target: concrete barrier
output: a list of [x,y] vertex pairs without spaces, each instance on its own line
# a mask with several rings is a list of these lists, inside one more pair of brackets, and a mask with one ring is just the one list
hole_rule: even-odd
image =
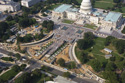
[[[91,74],[90,73],[90,77],[91,75],[96,77],[96,80],[100,82],[101,83],[105,82],[105,79],[102,78],[91,72],[92,71],[88,69],[85,69],[82,65],[82,67],[86,72],[90,72]],[[81,64],[79,60],[77,58],[75,52],[75,48],[77,44],[76,42],[75,42],[72,49],[72,53],[74,58],[78,64]],[[92,79],[92,78],[91,77],[91,79]]]
[[22,46],[30,46],[38,44],[46,41],[53,37],[54,33],[53,33],[48,36],[48,37],[38,41],[28,43],[24,43],[20,45]]

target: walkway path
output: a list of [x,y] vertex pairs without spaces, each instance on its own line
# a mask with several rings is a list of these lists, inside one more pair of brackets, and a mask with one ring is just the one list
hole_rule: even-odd
[[[92,77],[89,78],[93,79],[94,78],[101,83],[103,83],[105,80],[104,79],[99,77],[93,73],[88,69],[85,68],[81,65],[81,68],[86,71],[87,74],[90,74],[88,75]],[[69,56],[75,57],[74,58],[75,62],[78,62],[76,63],[80,65],[81,63],[80,62],[77,58],[75,52],[75,48],[77,44],[76,41],[72,47],[72,55]]]

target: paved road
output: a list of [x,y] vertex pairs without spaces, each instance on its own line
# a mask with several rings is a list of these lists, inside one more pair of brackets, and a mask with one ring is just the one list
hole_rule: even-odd
[[7,55],[11,52],[9,52],[0,48],[0,53],[2,53]]
[[[55,20],[55,24],[62,26],[73,27],[85,28],[84,29],[85,31],[83,32],[94,32],[100,34],[111,36],[113,36],[117,38],[125,39],[125,36],[121,34],[120,34],[116,31],[114,31],[110,34],[106,33],[93,30],[85,27],[81,27],[77,25],[73,24],[69,24],[63,23],[58,21],[57,23]],[[49,20],[47,19],[51,17],[49,16],[50,17],[45,17],[43,18],[39,17],[39,19],[44,20]]]
[[13,65],[13,64],[0,62],[0,67],[8,67]]
[[[72,75],[69,77],[74,81],[78,82],[79,83],[99,83],[97,81],[90,79],[83,79],[76,77]],[[57,75],[61,75],[62,77],[63,74],[64,73],[60,71],[55,69],[51,68],[50,72],[51,72]]]
[[[25,72],[29,72],[33,69],[38,67],[42,67],[40,66],[45,64],[40,63],[36,60],[30,59],[30,65],[31,63],[30,67],[29,67],[25,70],[23,71]],[[75,77],[76,76],[71,75],[71,77],[70,78],[75,81],[79,83],[99,83],[97,81],[90,79],[83,79]],[[63,72],[53,68],[51,68],[50,71],[51,72],[57,75],[62,75],[63,73]],[[5,53],[10,53],[8,51],[1,49],[0,48],[0,52]]]
[[[70,77],[74,81],[78,82],[78,83],[98,83],[97,81],[91,79],[81,79],[81,78],[79,78],[72,75]],[[25,72],[30,72],[33,69],[38,67],[41,67],[41,65],[44,65],[44,64],[37,62],[36,60],[32,60],[36,62],[34,64],[32,64],[32,66],[31,66],[29,68],[25,70]],[[50,69],[49,72],[55,73],[54,74],[56,74],[56,75],[61,75],[62,76],[63,75],[63,72],[53,68],[51,68],[48,66]],[[46,66],[46,65],[45,65]]]

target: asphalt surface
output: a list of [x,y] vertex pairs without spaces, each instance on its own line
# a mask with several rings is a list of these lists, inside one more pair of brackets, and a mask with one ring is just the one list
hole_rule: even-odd
[[[72,75],[71,74],[70,79],[73,79],[71,80],[75,81],[79,83],[99,83],[97,81],[90,79],[83,79],[76,77]],[[50,72],[51,72],[57,75],[61,75],[62,77],[63,74],[64,73],[60,71],[55,69],[51,68]]]
[[[71,80],[75,81],[79,83],[99,83],[95,80],[89,79],[82,79],[72,75],[71,74],[70,79],[73,79]],[[25,70],[25,72],[32,72],[30,71],[36,68],[40,68],[42,64],[43,66],[44,64],[40,63],[35,60],[31,60],[35,62],[30,66],[30,67]],[[54,73],[54,74],[63,76],[63,72],[53,68],[51,68],[48,66],[50,68],[49,72]],[[47,65],[45,65],[45,66],[46,66]]]
[[[30,72],[34,69],[40,67],[38,68],[42,67],[40,66],[44,64],[37,62],[37,60],[30,59],[29,61],[31,65],[29,66],[31,67],[29,67],[23,71],[26,72]],[[79,83],[99,83],[97,81],[90,79],[84,79],[78,78],[72,75],[69,77],[74,81],[78,82]],[[57,75],[63,75],[63,72],[55,69],[54,68],[50,68],[50,72],[51,72]],[[0,48],[0,52],[4,54],[9,54],[9,52]],[[9,66],[12,64],[4,63],[0,62],[0,65],[5,66]]]
[[13,64],[0,62],[0,67],[8,67],[13,65]]
[[7,55],[11,52],[9,52],[0,48],[0,53],[2,53]]

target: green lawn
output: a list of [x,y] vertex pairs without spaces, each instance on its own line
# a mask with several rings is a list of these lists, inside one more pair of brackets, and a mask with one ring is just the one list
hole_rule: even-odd
[[14,61],[12,57],[2,57],[1,59],[5,61],[12,61],[10,62]]
[[104,41],[106,40],[103,38],[98,38],[96,39],[95,40],[95,44],[94,44],[91,54],[92,52],[93,56],[101,62],[105,61],[106,60],[104,56],[105,54],[100,51],[105,48]]
[[66,23],[71,24],[75,22],[71,20],[67,20],[65,19],[64,18],[63,23]]
[[113,0],[98,0],[101,1],[113,2]]
[[112,5],[114,4],[110,3],[99,2],[95,2],[94,8],[95,7],[96,8],[107,9],[109,6],[110,8],[114,6]]
[[97,27],[93,24],[85,24],[84,27],[92,29],[95,29]]
[[52,10],[57,7],[61,5],[61,3],[55,5],[51,5],[49,9],[50,10]]
[[11,79],[16,75],[19,73],[17,72],[15,72],[15,71],[11,69],[11,70],[8,71],[0,76],[0,79],[4,80],[2,81],[7,81]]
[[[96,38],[95,40],[95,44],[94,44],[91,52],[89,52],[87,48],[87,50],[81,50],[81,51],[76,48],[78,47],[75,48],[75,52],[77,56],[77,57],[81,55],[83,51],[84,52],[87,52],[89,56],[90,55],[93,55],[94,59],[96,59],[103,63],[104,62],[106,62],[107,61],[104,56],[105,54],[100,51],[105,48],[104,43],[105,39],[103,38]],[[89,62],[88,61],[88,63],[89,63]]]

